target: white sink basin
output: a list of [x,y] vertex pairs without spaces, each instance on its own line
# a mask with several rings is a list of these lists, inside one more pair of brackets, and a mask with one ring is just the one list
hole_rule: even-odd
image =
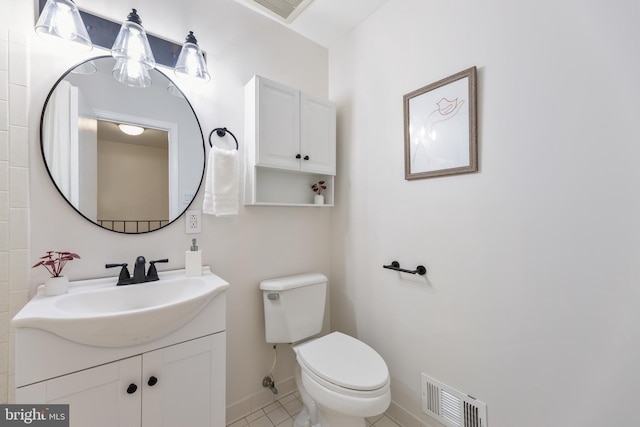
[[57,296],[43,296],[40,292],[12,319],[12,325],[17,328],[25,327],[41,329],[78,343],[99,346],[116,347],[140,344],[160,338],[180,328],[192,319],[217,295],[229,288],[228,282],[211,273],[206,266],[201,277],[186,277],[183,270],[164,272],[159,273],[159,281],[121,286],[116,286],[117,278],[107,278],[70,282],[69,293]]

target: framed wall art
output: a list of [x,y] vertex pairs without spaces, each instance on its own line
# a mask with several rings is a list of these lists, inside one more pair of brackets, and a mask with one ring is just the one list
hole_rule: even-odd
[[405,172],[405,179],[409,180],[474,172],[478,171],[476,93],[476,66],[468,69],[404,95]]

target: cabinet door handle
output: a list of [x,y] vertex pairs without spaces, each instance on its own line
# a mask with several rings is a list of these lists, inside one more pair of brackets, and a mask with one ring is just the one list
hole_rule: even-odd
[[296,157],[296,159],[301,159],[301,154],[297,154]]
[[310,159],[308,155],[306,155],[303,159],[307,161]]
[[132,383],[128,386],[128,387],[126,391],[129,394],[134,394],[137,390],[137,385]]
[[150,386],[153,386],[157,384],[158,380],[157,377],[153,376],[152,376],[148,379],[148,383],[146,383]]

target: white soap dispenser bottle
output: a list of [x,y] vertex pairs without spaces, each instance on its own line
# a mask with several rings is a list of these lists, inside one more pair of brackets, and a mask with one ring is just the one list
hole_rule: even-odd
[[202,252],[198,248],[195,238],[192,238],[192,245],[190,250],[186,251],[185,258],[185,276],[201,276],[202,272]]

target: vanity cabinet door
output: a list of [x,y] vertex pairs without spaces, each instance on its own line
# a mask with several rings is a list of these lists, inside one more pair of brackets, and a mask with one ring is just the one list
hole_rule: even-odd
[[296,170],[300,169],[300,91],[260,77],[256,77],[256,108],[255,115],[258,147],[257,152],[256,165],[260,166]]
[[225,405],[226,361],[225,357],[226,349],[225,333],[223,332],[143,354],[142,367],[143,394],[142,403],[142,427],[225,427]]
[[16,402],[28,404],[69,404],[69,419],[71,427],[136,427],[140,426],[141,420],[140,407],[141,403],[140,370],[141,356],[137,356],[27,386],[16,389]]

